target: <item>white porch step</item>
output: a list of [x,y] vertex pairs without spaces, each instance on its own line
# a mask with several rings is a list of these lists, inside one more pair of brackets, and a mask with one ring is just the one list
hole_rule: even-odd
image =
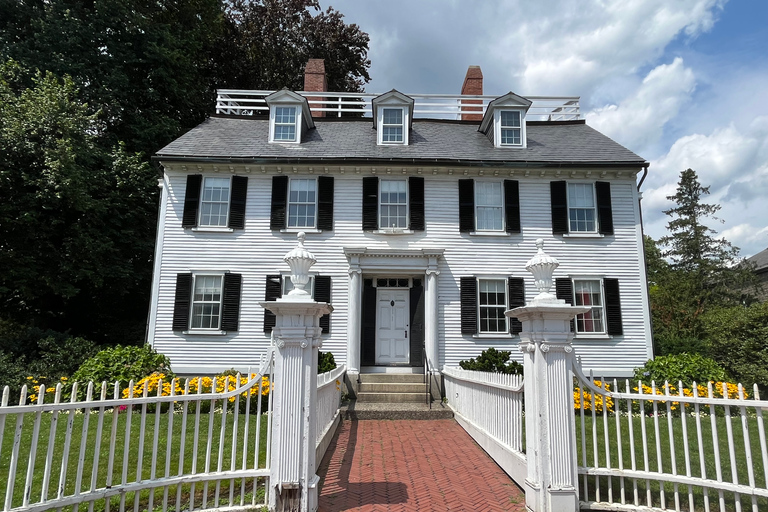
[[417,383],[406,383],[376,382],[370,383],[366,382],[362,382],[359,387],[359,392],[364,393],[426,393],[426,386],[423,382]]
[[426,392],[423,390],[418,393],[403,392],[391,393],[369,392],[358,392],[357,397],[357,401],[363,403],[426,403]]
[[362,373],[358,375],[361,383],[411,383],[415,384],[419,383],[424,384],[425,378],[423,374],[403,373],[404,374],[390,373]]

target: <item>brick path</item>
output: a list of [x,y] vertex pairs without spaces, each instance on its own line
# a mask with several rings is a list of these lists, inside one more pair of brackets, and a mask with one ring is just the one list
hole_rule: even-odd
[[360,421],[344,421],[318,469],[321,482],[319,505],[319,512],[354,511],[525,511],[524,493],[471,438],[454,420],[415,421],[411,420],[364,420]]

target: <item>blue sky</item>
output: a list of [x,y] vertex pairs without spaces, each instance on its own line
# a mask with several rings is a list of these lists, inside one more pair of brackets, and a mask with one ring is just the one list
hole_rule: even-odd
[[382,92],[395,88],[406,93],[458,93],[468,65],[482,66],[485,94],[502,94],[511,90],[522,95],[579,95],[586,121],[652,163],[642,189],[645,231],[656,239],[663,235],[668,218],[661,212],[671,205],[664,197],[673,194],[682,169],[694,168],[703,184],[712,187],[706,201],[721,204],[720,222],[712,220],[708,224],[740,248],[744,257],[768,248],[768,126],[768,0],[559,0],[478,2],[470,0],[338,0],[322,3],[323,7],[333,6],[370,35],[371,82],[366,87],[367,92]]

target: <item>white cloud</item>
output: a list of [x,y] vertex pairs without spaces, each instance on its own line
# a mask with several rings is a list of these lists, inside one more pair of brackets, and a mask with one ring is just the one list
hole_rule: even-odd
[[768,244],[768,226],[762,227],[757,227],[747,223],[743,223],[725,230],[720,234],[719,238],[723,238],[729,241],[733,245],[741,248],[741,257],[749,257],[763,250]]
[[670,64],[663,64],[651,70],[633,94],[625,99],[618,105],[614,104],[601,107],[585,114],[588,124],[626,146],[641,154],[648,145],[658,140],[666,123],[677,115],[681,107],[688,101],[695,86],[695,79],[692,70],[684,66],[683,59],[678,57]]

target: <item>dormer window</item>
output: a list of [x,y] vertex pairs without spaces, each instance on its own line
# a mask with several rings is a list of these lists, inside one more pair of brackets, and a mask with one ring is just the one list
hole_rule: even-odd
[[314,127],[307,99],[289,90],[281,90],[269,95],[265,99],[270,109],[269,142],[274,143],[290,144],[301,143],[302,138],[307,130]]
[[382,143],[403,143],[404,137],[404,130],[403,121],[404,117],[402,108],[382,108],[382,120],[380,124],[380,128],[382,132]]
[[407,145],[409,141],[409,134],[413,113],[414,99],[396,91],[396,89],[372,99],[374,127],[377,131],[377,145]]
[[479,127],[479,131],[487,135],[496,148],[527,148],[525,115],[533,102],[511,92],[490,102]]

